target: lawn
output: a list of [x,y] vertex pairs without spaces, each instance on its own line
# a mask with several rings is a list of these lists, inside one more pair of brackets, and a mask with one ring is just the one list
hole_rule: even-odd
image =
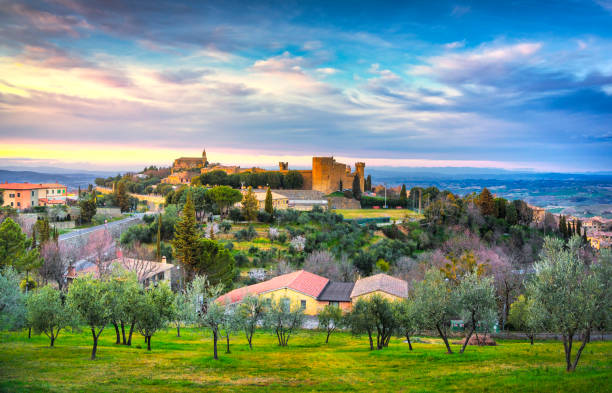
[[392,219],[404,219],[408,217],[420,218],[423,217],[416,212],[406,209],[390,209],[336,209],[332,211],[334,212],[343,215],[345,219],[368,218],[385,217],[389,217]]
[[111,327],[103,332],[98,350],[98,359],[90,362],[91,332],[61,334],[54,349],[49,347],[45,336],[35,336],[29,341],[26,332],[0,333],[0,390],[12,392],[152,392],[212,391],[220,392],[281,391],[285,392],[326,391],[346,392],[407,391],[429,392],[450,391],[529,392],[534,391],[557,392],[609,392],[612,385],[612,342],[596,342],[588,344],[576,372],[568,375],[564,370],[562,343],[556,342],[539,342],[531,347],[527,342],[499,341],[497,347],[468,347],[465,354],[447,355],[439,340],[415,344],[412,353],[400,339],[392,339],[389,348],[379,351],[369,351],[366,337],[354,337],[347,333],[333,334],[328,345],[324,345],[324,334],[312,331],[302,332],[290,339],[289,347],[279,348],[270,332],[258,332],[254,338],[254,349],[250,351],[242,335],[235,335],[231,354],[224,354],[224,347],[220,345],[220,360],[212,360],[212,338],[200,330],[183,328],[181,339],[175,336],[175,330],[157,333],[152,340],[153,351],[147,352],[141,336],[134,336],[135,348],[114,345],[114,331]]

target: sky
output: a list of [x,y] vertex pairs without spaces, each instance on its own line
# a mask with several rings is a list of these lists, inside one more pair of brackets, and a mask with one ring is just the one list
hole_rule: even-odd
[[133,170],[149,165],[168,165],[179,156],[199,156],[205,147],[209,161],[250,166],[274,167],[278,161],[289,161],[290,167],[308,167],[312,156],[333,156],[343,162],[365,161],[368,166],[431,166],[482,167],[563,172],[612,171],[612,0],[552,1],[281,1],[130,1],[74,0],[0,1],[0,166],[50,166],[94,170]]

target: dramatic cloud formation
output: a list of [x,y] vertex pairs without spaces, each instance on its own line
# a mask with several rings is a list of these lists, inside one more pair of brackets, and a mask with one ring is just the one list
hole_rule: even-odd
[[45,163],[62,166],[136,169],[146,164],[168,165],[174,156],[198,153],[204,146],[213,160],[272,166],[281,156],[295,165],[307,166],[309,156],[333,154],[351,160],[364,160],[370,165],[486,166],[566,171],[612,169],[612,13],[609,1],[577,2],[568,0],[548,4],[508,3],[408,2],[404,4],[361,4],[353,2],[230,2],[34,0],[2,3],[0,14],[0,156],[6,162]]

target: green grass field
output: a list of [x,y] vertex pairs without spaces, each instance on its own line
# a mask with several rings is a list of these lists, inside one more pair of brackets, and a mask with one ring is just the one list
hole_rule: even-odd
[[392,219],[403,219],[409,217],[422,218],[422,215],[420,215],[416,212],[406,209],[392,209],[334,209],[333,212],[343,215],[345,219],[366,218],[385,217],[389,217]]
[[564,371],[562,343],[556,342],[538,342],[532,347],[526,342],[500,340],[497,347],[469,347],[464,354],[447,355],[438,340],[415,344],[412,353],[400,339],[392,339],[389,348],[379,351],[369,351],[366,337],[354,337],[347,333],[333,334],[328,345],[324,344],[324,334],[316,332],[301,332],[290,340],[289,347],[279,348],[270,332],[258,332],[254,338],[254,350],[250,351],[242,334],[234,336],[231,354],[224,354],[224,346],[220,345],[220,360],[212,360],[212,338],[200,330],[184,329],[182,338],[177,338],[175,330],[157,333],[152,340],[153,351],[147,352],[141,335],[134,337],[134,347],[114,345],[114,331],[111,326],[102,333],[97,360],[90,362],[91,334],[86,331],[74,334],[66,332],[60,335],[55,348],[49,348],[46,336],[35,336],[29,341],[26,332],[0,334],[0,391],[17,392],[163,392],[204,391],[227,392],[274,391],[293,392],[316,391],[336,392],[359,391],[365,392],[400,391],[437,392],[441,391],[484,392],[609,392],[612,385],[612,342],[595,342],[587,345],[576,373],[569,374]]

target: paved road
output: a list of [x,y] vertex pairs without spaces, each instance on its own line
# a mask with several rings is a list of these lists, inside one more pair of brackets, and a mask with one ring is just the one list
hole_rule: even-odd
[[113,221],[109,223],[82,229],[75,230],[65,234],[59,235],[59,241],[64,241],[79,237],[83,235],[97,231],[102,229],[106,227],[112,234],[112,229],[114,228],[134,221],[134,223],[142,219],[145,213],[137,213],[130,217],[121,220]]

